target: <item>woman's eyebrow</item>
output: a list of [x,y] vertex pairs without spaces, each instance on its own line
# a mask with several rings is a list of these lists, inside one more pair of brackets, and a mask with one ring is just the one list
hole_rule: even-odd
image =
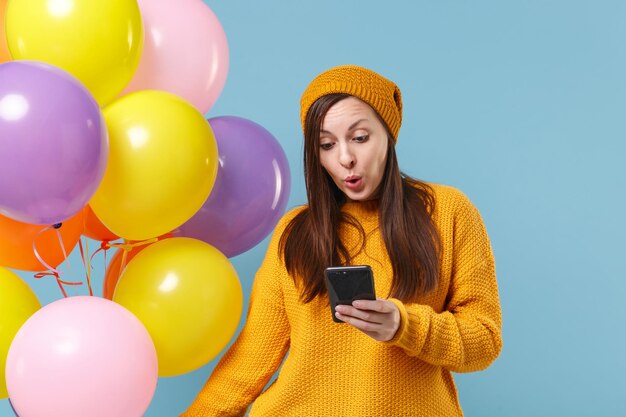
[[363,118],[356,121],[351,125],[350,126],[348,130],[349,131],[353,130],[358,124],[364,121],[367,121],[367,119]]
[[[367,119],[363,118],[356,121],[352,124],[350,126],[348,129],[348,131],[350,131],[354,129],[358,124],[362,122],[367,121]],[[331,134],[333,134],[332,133],[321,128],[320,133]]]

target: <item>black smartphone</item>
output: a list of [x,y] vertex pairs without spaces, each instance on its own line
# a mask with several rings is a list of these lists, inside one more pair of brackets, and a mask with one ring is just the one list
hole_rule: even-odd
[[349,266],[329,267],[325,269],[325,281],[330,300],[332,317],[336,323],[344,323],[335,316],[335,309],[337,305],[351,305],[354,300],[376,300],[374,285],[373,274],[370,266],[366,265],[359,265],[357,266]]

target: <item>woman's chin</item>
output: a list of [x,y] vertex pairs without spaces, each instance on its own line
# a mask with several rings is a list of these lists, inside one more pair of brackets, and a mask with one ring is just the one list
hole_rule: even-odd
[[348,201],[355,202],[362,202],[369,201],[373,199],[372,193],[367,191],[368,190],[363,190],[359,192],[355,192],[351,190],[346,190],[344,189],[343,191]]

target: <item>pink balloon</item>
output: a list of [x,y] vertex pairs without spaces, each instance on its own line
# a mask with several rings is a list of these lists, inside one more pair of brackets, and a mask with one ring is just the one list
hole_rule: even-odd
[[134,315],[117,303],[98,297],[77,296],[59,300],[45,306],[28,319],[15,336],[8,353],[6,367],[6,377],[7,387],[12,404],[20,417],[56,416],[71,417],[141,417],[147,409],[156,389],[158,374],[158,365],[155,347],[146,329]]
[[226,36],[220,22],[208,6],[200,0],[138,0],[144,24],[145,40],[141,61],[134,77],[122,94],[149,89],[163,90],[176,94],[189,102],[202,113],[206,113],[212,106],[220,94],[225,83],[229,65],[229,52]]

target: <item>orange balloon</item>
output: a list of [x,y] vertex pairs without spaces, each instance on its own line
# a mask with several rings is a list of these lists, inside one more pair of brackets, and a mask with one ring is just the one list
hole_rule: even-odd
[[[33,250],[33,240],[40,256],[47,264],[55,268],[65,260],[59,239],[55,230],[51,228],[38,235],[38,233],[46,226],[23,223],[0,215],[0,265],[15,269],[31,271],[42,271],[47,269],[37,258]],[[79,241],[83,227],[83,210],[64,222],[58,230],[61,234],[63,245],[68,256]]]
[[[147,245],[136,246],[127,253],[124,269],[120,270],[122,260],[123,250],[121,249],[116,250],[113,256],[106,267],[104,280],[103,281],[103,297],[107,299],[112,300],[115,289],[121,273],[133,258],[144,249],[152,244],[145,244]],[[159,241],[173,236],[170,232],[157,238]]]
[[8,48],[5,31],[5,26],[6,6],[7,0],[0,0],[0,63],[11,61],[12,59]]
[[109,230],[98,218],[93,211],[89,205],[87,205],[84,210],[84,219],[85,223],[84,228],[83,235],[89,238],[100,241],[109,241],[119,239],[119,237]]

